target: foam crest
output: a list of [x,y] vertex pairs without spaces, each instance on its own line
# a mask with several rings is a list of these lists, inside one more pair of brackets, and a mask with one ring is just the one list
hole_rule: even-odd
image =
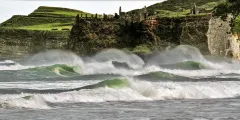
[[47,104],[45,100],[40,96],[36,95],[19,95],[11,96],[5,95],[7,96],[2,96],[3,98],[5,97],[5,100],[1,100],[0,98],[0,107],[5,108],[23,108],[40,109],[50,109],[50,108]]
[[[177,99],[203,99],[222,98],[226,98],[235,97],[239,95],[240,95],[240,82],[235,83],[229,82],[186,82],[188,83],[180,82],[160,82],[152,84],[150,82],[134,81],[135,82],[131,82],[131,87],[132,89],[137,91],[141,94],[146,97],[150,97],[152,100],[156,100]],[[229,85],[230,86],[232,87],[230,89]]]
[[204,58],[198,49],[194,47],[187,45],[180,45],[173,49],[160,52],[155,55],[147,60],[147,64],[150,65],[158,65],[173,64],[181,62],[190,61],[192,61],[201,62],[206,60]]
[[0,64],[7,63],[16,63],[14,61],[10,60],[3,60],[5,61],[0,61]]
[[148,101],[157,100],[180,99],[202,99],[223,98],[227,98],[236,97],[240,95],[240,82],[157,82],[151,83],[153,82],[142,81],[131,79],[129,81],[129,87],[114,88],[110,88],[106,86],[105,87],[101,87],[90,89],[82,89],[78,91],[73,91],[54,94],[30,94],[8,95],[0,95],[0,106],[5,108],[12,107],[26,108],[41,109],[46,109],[50,108],[46,103],[67,103],[90,102],[96,102],[119,101]]
[[22,60],[21,62],[20,60],[20,64],[27,66],[48,66],[58,64],[63,64],[77,66],[83,66],[83,62],[81,58],[72,52],[59,50],[48,50],[50,51],[42,52],[41,52],[30,57]]
[[0,67],[0,71],[3,70],[21,70],[35,67],[33,66],[25,66],[17,64],[15,65],[9,65],[11,66],[7,65],[1,65]]
[[226,70],[222,69],[218,70],[211,70],[207,69],[201,70],[182,70],[176,69],[172,70],[168,69],[161,69],[161,71],[169,73],[174,74],[181,76],[188,77],[208,77],[221,75],[226,74],[226,75],[229,74],[239,74],[240,76],[240,70]]
[[120,50],[114,49],[109,49],[104,51],[103,51],[99,53],[92,58],[94,62],[95,61],[101,62],[112,61],[124,62],[126,63],[132,68],[136,69],[138,68],[142,68],[143,64],[144,66],[144,62],[141,58],[134,54],[129,54],[124,52]]

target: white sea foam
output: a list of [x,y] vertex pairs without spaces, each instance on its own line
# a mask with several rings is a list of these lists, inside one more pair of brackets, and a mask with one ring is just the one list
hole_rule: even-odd
[[18,64],[14,65],[9,65],[11,66],[7,65],[2,65],[0,66],[0,70],[19,70],[31,68],[35,67],[33,66],[25,66]]
[[[39,66],[54,64],[69,64],[80,65],[83,69],[83,75],[96,74],[119,74],[123,76],[132,76],[150,73],[156,71],[161,71],[187,77],[205,77],[232,74],[237,74],[234,78],[238,78],[238,73],[240,76],[239,63],[237,62],[225,62],[227,61],[216,62],[204,58],[199,51],[191,47],[182,46],[171,51],[167,51],[163,55],[152,57],[145,67],[142,67],[144,63],[141,58],[116,50],[102,52],[92,58],[83,62],[81,58],[74,54],[68,52],[54,51],[40,53],[27,60],[24,64],[20,65],[18,64],[7,66],[0,66],[0,70],[19,70]],[[148,101],[155,100],[178,99],[201,99],[224,98],[236,97],[240,95],[240,82],[236,81],[210,82],[152,82],[129,79],[130,86],[122,89],[115,89],[106,87],[94,89],[87,89],[78,91],[74,91],[55,94],[34,94],[0,95],[0,106],[5,107],[13,107],[41,109],[47,109],[51,107],[46,103],[67,103],[90,102],[122,101]],[[8,82],[4,82],[0,84],[1,88],[12,88],[47,89],[55,89],[62,88],[67,89],[74,88],[97,83],[89,81],[84,82],[72,81],[68,81],[69,83],[57,81],[58,82],[30,82],[26,83],[16,82],[12,83]],[[181,62],[189,60],[199,62],[207,66],[207,69],[197,70],[165,69],[161,68],[161,64],[165,64]],[[111,61],[125,62],[133,69],[115,68]],[[181,54],[180,56],[178,55],[179,49]]]
[[135,69],[142,68],[143,64],[144,66],[144,61],[138,56],[134,54],[130,54],[120,50],[116,49],[108,49],[106,50],[101,52],[96,55],[92,58],[92,61],[103,62],[109,61],[113,61],[124,62],[128,64],[128,66]]
[[[13,96],[9,95],[1,96],[0,103],[0,107],[5,108],[23,108],[40,109],[48,109],[50,108],[47,104],[45,100],[38,95],[28,95],[20,94],[22,95],[17,95]],[[4,99],[1,98],[6,98]]]
[[0,65],[2,63],[16,63],[14,61],[10,60],[3,60],[5,61],[0,61]]
[[204,99],[221,98],[225,98],[236,97],[240,95],[240,82],[230,82],[232,81],[226,82],[156,82],[152,83],[152,82],[133,80],[129,80],[130,84],[130,87],[119,89],[115,89],[106,87],[94,89],[83,89],[85,90],[67,92],[55,94],[30,94],[8,95],[0,95],[0,104],[4,105],[8,107],[19,107],[39,109],[43,109],[50,108],[46,103],[67,103],[90,102],[95,102],[118,101],[150,101],[157,100],[180,99]]

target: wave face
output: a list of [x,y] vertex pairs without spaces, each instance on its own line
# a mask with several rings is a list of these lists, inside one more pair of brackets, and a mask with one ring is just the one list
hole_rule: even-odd
[[157,53],[143,60],[135,54],[125,52],[115,49],[111,49],[100,52],[93,56],[85,57],[81,57],[71,52],[58,50],[52,50],[39,53],[35,55],[18,60],[4,60],[0,61],[0,108],[22,108],[45,109],[51,109],[53,104],[63,103],[94,102],[121,101],[147,101],[175,99],[214,99],[238,97],[240,94],[240,65],[239,61],[230,59],[211,56],[205,56],[200,53],[198,49],[191,46],[182,45],[175,48]]
[[191,70],[195,70],[204,69],[208,67],[203,64],[199,62],[191,61],[187,61],[185,62],[181,62],[173,64],[169,64],[161,65],[162,68],[172,69],[176,69]]
[[144,65],[144,61],[141,58],[134,54],[130,54],[116,49],[110,49],[99,53],[93,57],[93,60],[100,62],[113,61],[122,62],[127,63],[130,67],[135,69],[140,68]]
[[78,75],[77,73],[81,74],[79,73],[81,73],[81,66],[73,66],[62,64],[54,64],[56,65],[48,66],[44,66],[32,68],[27,69],[24,71],[35,71],[40,72],[38,71],[49,72],[53,72],[58,75],[63,76],[71,76]]

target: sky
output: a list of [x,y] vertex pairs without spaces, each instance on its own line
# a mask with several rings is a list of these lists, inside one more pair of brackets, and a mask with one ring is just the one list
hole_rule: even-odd
[[120,6],[122,6],[122,11],[128,11],[133,9],[142,8],[146,5],[147,6],[160,2],[164,1],[162,0],[146,0],[136,1],[138,0],[130,1],[126,1],[128,0],[122,1],[116,1],[112,0],[104,1],[97,0],[89,1],[81,1],[83,0],[76,1],[70,0],[72,1],[63,0],[59,1],[55,0],[45,0],[41,1],[37,0],[21,0],[23,1],[17,0],[0,0],[0,23],[1,23],[12,17],[14,15],[28,15],[40,6],[46,6],[63,7],[81,10],[86,12],[102,14],[104,13],[107,14],[111,14],[118,13],[119,7]]

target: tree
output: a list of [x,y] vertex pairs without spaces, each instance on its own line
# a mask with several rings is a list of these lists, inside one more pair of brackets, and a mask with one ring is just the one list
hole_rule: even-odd
[[240,0],[228,0],[229,3],[231,3],[230,10],[230,12],[237,16],[238,14],[239,16],[240,10]]

